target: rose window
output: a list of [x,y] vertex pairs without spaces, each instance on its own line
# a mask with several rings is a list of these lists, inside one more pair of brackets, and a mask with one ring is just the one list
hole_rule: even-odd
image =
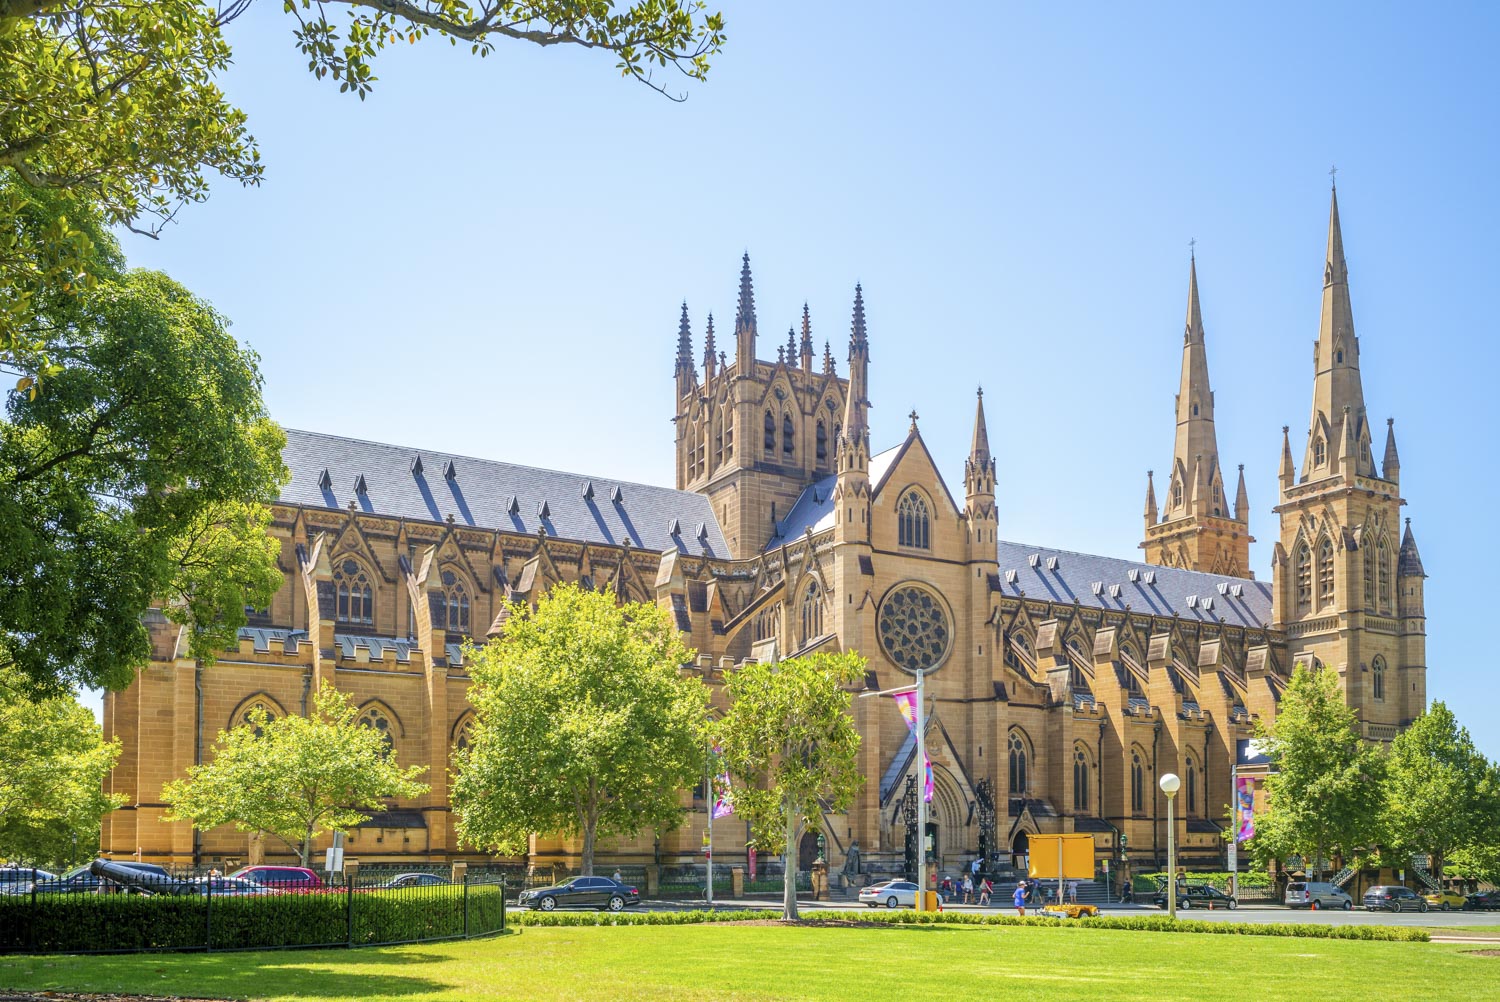
[[887,657],[904,670],[911,671],[934,668],[945,659],[951,640],[951,631],[947,616],[941,603],[934,595],[922,588],[908,585],[899,587],[889,594],[881,605],[877,624],[880,643]]

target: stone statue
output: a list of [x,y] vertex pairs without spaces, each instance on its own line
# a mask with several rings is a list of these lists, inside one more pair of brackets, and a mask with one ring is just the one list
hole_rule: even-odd
[[851,880],[861,873],[861,851],[857,837],[851,843],[847,851],[842,871],[845,877]]

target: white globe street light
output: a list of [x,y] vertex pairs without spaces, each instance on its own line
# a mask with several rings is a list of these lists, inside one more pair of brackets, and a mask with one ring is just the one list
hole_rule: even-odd
[[1168,830],[1167,834],[1168,866],[1167,896],[1169,917],[1175,920],[1177,902],[1176,879],[1175,830],[1174,799],[1181,786],[1181,780],[1176,774],[1168,773],[1160,776],[1159,785],[1168,802]]

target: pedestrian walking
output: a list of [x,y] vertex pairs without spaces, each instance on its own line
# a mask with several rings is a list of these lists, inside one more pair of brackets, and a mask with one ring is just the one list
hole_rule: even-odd
[[963,904],[971,904],[974,887],[972,877],[966,874],[963,880],[962,888],[963,896]]
[[985,877],[981,881],[980,885],[979,904],[986,907],[990,905],[991,896],[993,891],[993,886],[989,878]]
[[1013,902],[1019,916],[1025,918],[1026,910],[1026,906],[1027,888],[1026,883],[1022,880],[1017,886],[1013,894]]

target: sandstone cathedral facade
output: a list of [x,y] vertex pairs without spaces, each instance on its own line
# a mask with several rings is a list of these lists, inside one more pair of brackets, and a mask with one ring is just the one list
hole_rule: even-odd
[[[1232,757],[1257,720],[1272,721],[1294,663],[1332,666],[1368,740],[1388,741],[1425,709],[1424,571],[1399,490],[1400,464],[1390,421],[1380,462],[1363,394],[1336,194],[1331,207],[1309,429],[1300,466],[1284,427],[1270,582],[1250,572],[1250,513],[1242,466],[1232,495],[1219,452],[1195,262],[1191,268],[1172,464],[1160,479],[1148,475],[1141,562],[1007,541],[995,507],[1006,469],[991,451],[981,392],[959,496],[948,487],[913,415],[905,440],[874,452],[867,418],[870,345],[861,290],[856,290],[844,373],[826,344],[817,358],[807,314],[770,361],[762,357],[748,257],[741,274],[732,358],[718,350],[710,316],[699,366],[684,305],[675,360],[675,490],[290,430],[285,458],[292,476],[273,512],[286,582],[269,608],[255,611],[235,650],[206,668],[189,659],[179,629],[152,615],[153,660],[129,689],[105,695],[104,732],[124,745],[108,786],[128,801],[104,822],[105,852],[177,864],[227,862],[287,852],[225,828],[201,834],[164,818],[160,789],[210,750],[215,736],[259,705],[274,715],[306,712],[314,688],[329,683],[353,695],[367,725],[384,731],[401,763],[429,765],[430,793],[372,816],[350,839],[348,853],[364,862],[484,860],[456,840],[447,796],[450,762],[472,726],[462,645],[503,631],[506,600],[532,601],[555,582],[576,582],[668,608],[698,659],[688,667],[714,689],[747,658],[844,648],[868,658],[867,688],[889,688],[926,671],[935,790],[925,841],[941,865],[952,867],[982,851],[1002,861],[1025,853],[1031,833],[1093,832],[1100,859],[1118,859],[1124,835],[1132,858],[1162,858],[1167,815],[1156,777],[1171,771],[1183,778],[1176,831],[1185,866],[1221,868]],[[886,700],[854,700],[866,787],[848,814],[824,819],[828,859],[836,867],[855,838],[873,869],[899,872],[908,852],[907,806],[918,770],[912,736]],[[707,806],[701,791],[684,791],[685,823],[675,831],[602,846],[606,862],[698,862]],[[574,842],[538,832],[528,863],[576,861]],[[744,860],[746,832],[730,818],[716,831],[716,861]]]

